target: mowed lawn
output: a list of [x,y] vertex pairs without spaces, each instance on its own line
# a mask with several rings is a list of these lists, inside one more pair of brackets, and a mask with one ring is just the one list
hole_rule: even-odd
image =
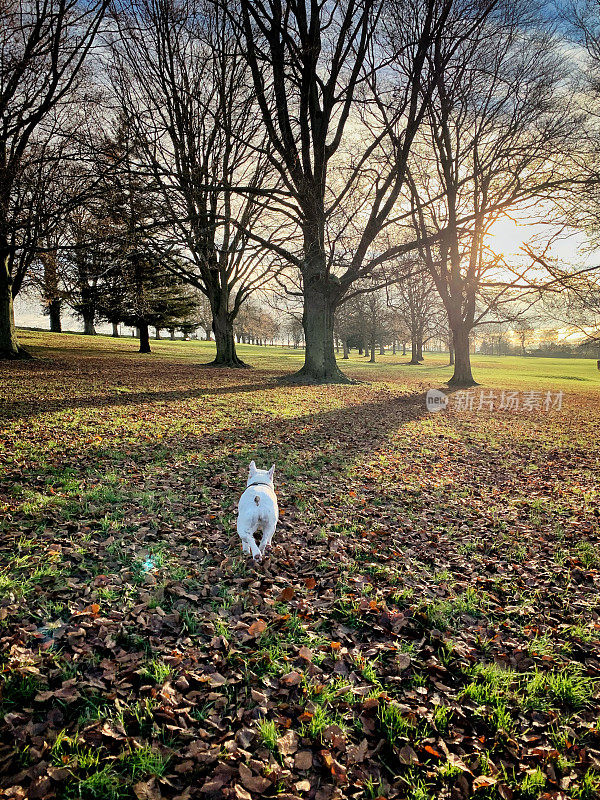
[[[383,355],[374,366],[354,353],[342,366],[357,382],[349,386],[291,387],[276,380],[301,365],[302,352],[291,348],[239,346],[239,353],[254,369],[221,371],[200,366],[213,356],[213,343],[153,341],[154,354],[140,357],[135,340],[20,331],[20,339],[36,356],[34,361],[0,364],[0,788],[7,798],[155,798],[413,798],[596,798],[600,785],[600,375],[593,360],[473,357],[476,380],[472,410],[458,411],[454,393],[448,411],[432,415],[425,407],[425,390],[442,388],[452,373],[443,355],[427,354],[424,366],[407,367],[407,357]],[[242,555],[235,528],[235,511],[251,458],[262,468],[273,463],[282,516],[269,557],[255,566]],[[520,410],[497,408],[502,391],[519,393]]]

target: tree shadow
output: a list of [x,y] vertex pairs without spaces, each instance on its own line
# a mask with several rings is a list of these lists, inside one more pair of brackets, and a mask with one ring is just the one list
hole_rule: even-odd
[[68,410],[85,409],[99,409],[135,406],[143,403],[183,401],[214,395],[222,395],[253,392],[276,387],[275,380],[256,383],[237,384],[226,386],[205,385],[186,389],[125,391],[112,395],[101,395],[94,397],[69,397],[47,400],[28,399],[2,403],[0,398],[0,419],[8,422],[24,420],[43,414],[50,414]]
[[[25,421],[34,417],[71,410],[122,408],[151,403],[183,402],[206,397],[267,391],[290,388],[286,380],[290,375],[274,370],[253,370],[250,382],[239,382],[240,370],[208,369],[203,368],[202,375],[212,379],[199,386],[165,389],[141,388],[132,391],[120,379],[119,370],[112,370],[106,375],[108,388],[113,390],[112,394],[101,393],[85,396],[66,396],[49,399],[33,395],[25,400],[5,401],[0,396],[0,421],[7,422]],[[178,381],[197,379],[197,365],[187,365],[176,365],[181,367],[177,376]],[[83,368],[73,374],[73,369],[65,370],[64,380],[67,387],[71,380],[81,381],[83,375],[89,374],[96,377],[98,371],[92,369],[87,374]],[[140,377],[145,380],[165,380],[164,371],[153,370],[143,372]],[[365,381],[350,379],[348,385],[361,386]],[[60,374],[60,364],[54,363],[52,369]],[[443,389],[447,395],[451,391],[444,385]],[[214,385],[218,379],[221,385]],[[235,382],[227,383],[228,379]]]
[[[218,487],[232,491],[232,500],[239,493],[247,464],[254,458],[261,467],[276,463],[279,477],[302,480],[319,475],[336,474],[358,460],[366,453],[373,455],[389,441],[401,427],[428,415],[423,391],[397,395],[385,390],[376,390],[374,399],[365,401],[361,398],[333,410],[308,411],[292,416],[273,416],[267,406],[244,411],[251,416],[240,425],[232,406],[231,426],[208,432],[165,434],[160,441],[151,437],[124,444],[117,436],[113,441],[103,433],[102,442],[83,452],[81,443],[76,440],[44,458],[44,466],[32,463],[29,477],[21,468],[5,478],[30,486],[32,481],[44,487],[46,477],[64,471],[82,475],[92,466],[96,473],[117,471],[124,475],[130,475],[133,483],[156,472],[165,475],[172,468],[176,471],[196,473],[198,478],[189,477],[193,488],[218,480]],[[270,389],[266,384],[247,384],[226,387],[206,388],[176,392],[140,393],[131,403],[139,402],[140,396],[147,401],[182,400],[198,397]],[[89,403],[82,407],[97,408],[103,403]],[[60,408],[70,407],[67,401]]]
[[[279,370],[255,370],[244,383],[238,370],[202,370],[202,386],[188,385],[199,378],[196,364],[156,365],[139,373],[140,383],[147,382],[149,388],[137,387],[131,392],[132,373],[123,374],[123,363],[92,360],[53,364],[47,379],[53,392],[61,382],[87,387],[86,380],[89,375],[88,396],[36,397],[15,401],[0,408],[0,419],[5,423],[35,421],[43,426],[45,416],[55,413],[98,410],[98,440],[68,436],[69,414],[64,414],[65,432],[59,448],[45,455],[43,468],[39,463],[6,476],[9,481],[43,488],[46,478],[70,470],[72,474],[83,475],[92,467],[94,473],[117,471],[130,476],[132,485],[139,481],[140,472],[165,474],[171,463],[187,471],[191,460],[201,466],[195,486],[216,476],[234,494],[239,490],[244,466],[254,458],[259,465],[276,462],[279,473],[291,478],[336,471],[358,460],[366,453],[375,453],[403,426],[428,415],[423,388],[402,394],[391,389],[357,385],[348,391],[335,387],[293,390],[278,382]],[[140,419],[155,405],[160,407],[162,436],[127,436],[127,420],[117,418],[111,429],[110,410],[140,408]],[[205,422],[196,433],[192,424],[182,434],[181,415],[189,415],[186,402],[206,399],[193,413],[203,413]],[[321,403],[324,391],[335,397],[338,390],[345,391],[342,408],[310,410],[311,395]],[[211,400],[230,395],[240,396],[221,407],[218,427],[210,430]],[[53,436],[60,440],[64,419],[52,420]],[[265,396],[258,402],[242,402],[241,396],[258,392]],[[295,414],[286,416],[279,403],[301,406]],[[45,381],[47,373],[37,365],[30,376]],[[153,388],[162,381],[171,384],[169,389]],[[164,429],[173,418],[173,432]],[[21,378],[29,373],[24,368]]]

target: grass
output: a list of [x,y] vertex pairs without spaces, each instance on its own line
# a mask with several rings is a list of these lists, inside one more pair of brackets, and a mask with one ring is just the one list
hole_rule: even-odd
[[571,791],[573,797],[577,800],[596,800],[600,793],[600,777],[595,770],[590,769],[586,771],[581,780]]
[[129,796],[129,790],[119,775],[111,767],[107,766],[83,779],[70,782],[65,792],[65,800],[120,800]]
[[276,727],[274,721],[270,720],[260,720],[258,724],[258,729],[260,742],[272,752],[277,753],[277,739],[278,739]]
[[390,745],[394,746],[402,739],[407,738],[414,728],[414,724],[407,719],[403,714],[399,706],[392,702],[382,701],[379,707],[378,716],[382,730]]
[[577,710],[583,708],[591,699],[594,689],[594,681],[588,677],[574,673],[566,668],[562,670],[546,673],[536,671],[528,682],[525,690],[528,701],[533,708],[543,709],[549,707],[564,707]]
[[335,716],[323,705],[318,705],[311,714],[308,723],[305,723],[300,733],[318,741],[327,727],[331,725],[336,724],[337,720]]
[[[291,348],[240,346],[240,355],[254,370],[202,370],[215,346],[204,342],[159,341],[150,357],[138,355],[132,339],[21,332],[37,360],[0,366],[0,440],[2,444],[0,502],[0,736],[20,744],[3,755],[4,787],[31,779],[21,774],[41,760],[70,771],[63,798],[132,798],[136,782],[158,781],[169,796],[203,783],[218,761],[237,776],[242,751],[253,753],[256,744],[269,751],[271,793],[300,793],[280,739],[289,732],[298,736],[298,749],[315,748],[315,762],[329,751],[336,763],[308,776],[311,782],[346,779],[367,797],[394,796],[427,799],[452,793],[460,771],[467,781],[484,774],[522,800],[550,791],[536,765],[515,756],[535,730],[537,746],[560,750],[553,764],[559,778],[569,775],[569,795],[589,800],[598,792],[598,776],[577,753],[594,747],[600,709],[592,667],[600,638],[595,595],[600,559],[598,460],[600,375],[593,360],[528,359],[473,356],[474,375],[486,390],[564,391],[562,411],[427,414],[422,395],[429,386],[442,387],[452,374],[444,354],[429,354],[421,367],[408,367],[406,358],[385,354],[373,365],[353,352],[342,368],[358,382],[348,386],[293,387],[276,380],[300,366],[303,352]],[[276,483],[282,515],[273,550],[261,566],[242,558],[235,530],[235,506],[251,459],[261,466],[276,462]],[[466,773],[444,755],[464,739],[478,742]],[[483,799],[501,796],[494,787],[476,791]],[[251,635],[249,626],[261,619],[267,627]],[[407,743],[418,762],[406,764]]]
[[150,678],[155,682],[159,684],[164,684],[171,674],[171,668],[166,664],[160,660],[156,659],[152,659],[142,670],[143,675]]
[[122,761],[123,768],[130,774],[132,779],[136,781],[143,777],[164,775],[169,759],[146,744],[135,748],[123,756]]
[[546,777],[539,767],[534,770],[529,771],[519,785],[520,796],[525,800],[537,800],[544,789],[546,785]]
[[[508,386],[516,389],[536,387],[569,391],[576,391],[600,385],[600,378],[594,359],[526,358],[515,356],[490,356],[472,355],[474,377],[485,386],[502,388]],[[58,356],[70,350],[81,357],[93,359],[117,355],[121,358],[143,363],[145,357],[136,352],[140,344],[136,340],[126,337],[116,339],[106,336],[89,337],[77,334],[59,335],[37,331],[19,330],[19,342],[36,354],[47,357]],[[299,369],[303,362],[303,350],[285,346],[265,347],[241,344],[236,347],[240,358],[256,368],[287,371]],[[151,342],[154,358],[184,362],[209,361],[215,356],[214,342],[160,340]],[[406,365],[410,358],[388,353],[379,357],[374,365],[352,351],[348,361],[340,361],[342,368],[351,374],[364,380],[374,374],[379,378],[393,378],[400,365]],[[418,373],[418,377],[435,385],[451,375],[447,354],[425,353],[425,363],[411,370]],[[120,383],[117,388],[122,393],[124,388]]]
[[458,624],[460,617],[464,614],[475,616],[483,616],[486,605],[485,597],[473,587],[469,587],[464,593],[455,597],[448,599],[426,604],[425,611],[429,624],[435,627],[449,627],[455,623]]
[[40,679],[35,675],[21,673],[15,670],[5,671],[0,678],[1,694],[0,709],[0,713],[4,714],[10,710],[29,705],[38,691],[44,687]]

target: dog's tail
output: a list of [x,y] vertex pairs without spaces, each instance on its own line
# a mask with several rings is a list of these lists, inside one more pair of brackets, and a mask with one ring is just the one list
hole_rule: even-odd
[[254,499],[255,504],[258,506],[260,502],[260,496],[256,495]]

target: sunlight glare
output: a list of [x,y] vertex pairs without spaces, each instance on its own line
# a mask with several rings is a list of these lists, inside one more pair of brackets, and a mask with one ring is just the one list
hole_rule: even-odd
[[486,236],[486,246],[494,253],[505,258],[518,255],[523,244],[531,238],[531,231],[525,226],[521,226],[510,217],[504,216],[496,220],[490,227]]

